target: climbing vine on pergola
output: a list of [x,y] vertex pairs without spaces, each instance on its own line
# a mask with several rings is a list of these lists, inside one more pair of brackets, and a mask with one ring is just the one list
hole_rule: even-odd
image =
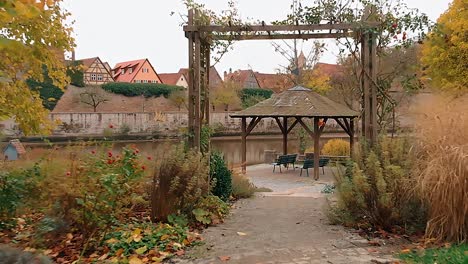
[[209,125],[210,121],[209,84],[210,52],[213,41],[226,41],[296,39],[306,40],[311,39],[336,39],[350,37],[361,40],[361,88],[363,92],[362,110],[362,136],[372,144],[376,141],[377,135],[377,61],[376,24],[368,21],[361,21],[354,23],[318,24],[270,25],[263,23],[256,25],[214,25],[207,23],[199,23],[202,15],[198,9],[190,9],[188,15],[188,22],[183,29],[189,42],[189,78],[188,123],[189,137],[188,142],[190,147],[196,150],[200,150],[201,129],[204,124]]

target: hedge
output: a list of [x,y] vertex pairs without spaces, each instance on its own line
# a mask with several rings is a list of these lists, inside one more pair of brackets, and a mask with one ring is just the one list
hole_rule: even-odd
[[239,92],[239,98],[240,96],[242,102],[242,106],[244,109],[252,106],[258,103],[258,102],[262,101],[271,97],[274,91],[263,89],[249,88],[245,88]]
[[130,97],[138,96],[151,97],[158,97],[163,96],[167,99],[171,93],[182,90],[184,88],[182,87],[163,84],[145,83],[117,83],[109,83],[102,85],[102,88],[107,91],[112,93],[119,94]]
[[257,96],[263,97],[263,98],[267,99],[271,97],[273,93],[273,91],[264,89],[248,88],[241,90],[240,95],[240,96],[242,100],[243,101],[250,97]]

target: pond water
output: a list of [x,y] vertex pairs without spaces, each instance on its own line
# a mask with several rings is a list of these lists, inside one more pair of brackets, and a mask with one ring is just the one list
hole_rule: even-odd
[[[265,150],[275,150],[278,152],[282,152],[282,136],[252,136],[247,138],[247,164],[249,165],[260,164],[264,162],[264,154]],[[241,138],[237,136],[230,137],[225,137],[213,138],[211,144],[213,150],[222,152],[229,165],[239,165],[241,162]],[[163,156],[167,151],[169,147],[178,143],[178,141],[142,141],[138,142],[131,142],[131,144],[135,144],[143,153],[151,153],[157,156]],[[299,153],[299,142],[295,137],[291,137],[288,142],[288,153]],[[340,138],[347,140],[347,136],[342,134],[332,134],[321,138],[320,145],[322,146],[329,140],[335,138]],[[120,148],[130,143],[128,142],[116,142],[114,145],[115,148]],[[313,145],[312,140],[309,145]]]
[[[247,139],[247,161],[248,165],[260,164],[264,162],[264,154],[265,150],[276,150],[278,153],[282,151],[282,138],[280,135],[270,136],[249,136]],[[174,146],[182,143],[177,140],[144,140],[142,141],[119,141],[113,142],[113,150],[118,151],[122,148],[129,145],[135,145],[141,152],[144,155],[152,156],[156,159],[160,159],[167,155],[169,149]],[[226,137],[220,137],[212,138],[211,144],[213,150],[222,152],[224,155],[226,160],[230,166],[235,166],[241,164],[241,140],[240,136],[228,136]],[[288,143],[288,153],[299,153],[299,142],[294,136],[290,136]],[[335,138],[349,139],[345,134],[324,134],[321,139],[320,144],[321,146],[329,140]],[[40,144],[34,143],[32,144],[25,144],[29,147],[36,149],[46,148],[46,144]],[[67,145],[70,143],[56,143],[56,145]],[[309,146],[312,146],[313,144],[311,139]],[[91,149],[94,147],[88,147]]]

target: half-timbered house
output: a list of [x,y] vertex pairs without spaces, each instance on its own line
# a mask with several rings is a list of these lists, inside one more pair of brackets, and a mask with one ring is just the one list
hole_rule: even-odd
[[100,85],[111,82],[115,82],[110,71],[98,56],[93,58],[90,58],[79,60],[83,67],[83,76],[85,85]]

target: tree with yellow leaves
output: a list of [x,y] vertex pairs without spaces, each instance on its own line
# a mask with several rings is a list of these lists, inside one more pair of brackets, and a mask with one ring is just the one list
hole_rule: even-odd
[[0,0],[0,121],[13,117],[24,134],[47,133],[52,127],[52,123],[48,118],[48,111],[44,108],[38,91],[30,90],[25,81],[31,79],[43,82],[44,67],[48,70],[48,75],[55,86],[64,88],[68,82],[63,56],[65,51],[70,51],[74,45],[74,41],[71,35],[73,29],[64,23],[69,14],[60,7],[61,0]]
[[441,15],[437,22],[437,25],[424,44],[423,51],[423,56],[422,60],[426,68],[425,72],[431,77],[434,87],[444,90],[458,93],[468,91],[468,1],[464,0],[454,0],[449,8],[445,13]]

